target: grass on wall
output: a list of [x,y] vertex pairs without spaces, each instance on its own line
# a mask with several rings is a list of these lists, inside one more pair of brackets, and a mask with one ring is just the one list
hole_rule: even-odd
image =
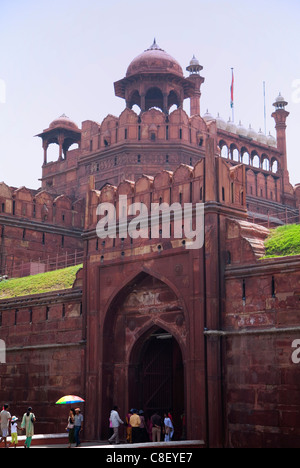
[[265,242],[266,253],[264,258],[268,258],[285,256],[300,255],[300,225],[294,224],[289,225],[281,226],[275,229],[271,229],[270,234]]
[[58,270],[20,278],[4,280],[0,282],[0,300],[10,298],[35,294],[40,294],[58,290],[71,289],[76,278],[76,274],[83,265],[78,265]]

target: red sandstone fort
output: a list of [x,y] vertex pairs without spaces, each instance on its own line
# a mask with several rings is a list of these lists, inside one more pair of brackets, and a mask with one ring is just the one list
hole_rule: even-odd
[[[20,414],[30,404],[38,417],[37,430],[42,433],[63,431],[66,424],[54,402],[64,394],[73,393],[85,397],[85,438],[96,439],[107,438],[109,411],[117,403],[123,416],[132,407],[142,408],[147,413],[172,408],[177,439],[203,440],[206,447],[300,447],[300,368],[291,359],[293,340],[300,337],[300,256],[263,259],[268,228],[299,221],[300,186],[293,187],[289,181],[286,147],[287,103],[280,94],[274,101],[275,137],[211,115],[201,109],[202,67],[194,56],[184,73],[181,65],[155,42],[130,63],[124,78],[114,83],[115,95],[124,100],[124,111],[118,116],[108,115],[102,122],[84,121],[80,128],[64,114],[38,134],[43,148],[41,189],[17,188],[0,183],[0,274],[10,277],[45,271],[51,259],[58,268],[61,258],[81,258],[83,263],[72,288],[43,294],[14,297],[0,300],[0,338],[6,342],[7,364],[0,364],[1,402],[8,402]],[[121,194],[130,202],[157,203],[205,203],[205,238],[203,247],[195,250],[185,248],[185,239],[165,238],[133,238],[98,239],[96,206],[105,201],[117,205]],[[47,149],[52,143],[58,146],[57,161],[48,161]],[[185,99],[190,99],[190,115],[182,108]],[[187,427],[181,427],[184,413]]]

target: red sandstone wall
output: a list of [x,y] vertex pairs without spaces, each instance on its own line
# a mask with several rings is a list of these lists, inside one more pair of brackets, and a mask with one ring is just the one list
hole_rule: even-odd
[[61,257],[66,254],[70,255],[82,250],[81,232],[83,227],[85,204],[83,200],[73,200],[63,195],[57,197],[45,191],[37,192],[26,188],[14,189],[1,182],[0,187],[0,274],[7,274],[12,277],[30,273],[30,262],[37,262],[41,260],[46,264],[49,260],[54,261],[56,256]]
[[260,265],[253,265],[250,269],[228,267],[226,279],[226,304],[225,329],[232,332],[223,338],[224,361],[226,369],[225,418],[228,423],[228,446],[236,447],[300,448],[300,364],[292,362],[292,355],[295,350],[292,346],[293,341],[300,338],[299,322],[300,318],[300,257],[287,258],[262,261]]
[[0,339],[5,341],[6,347],[6,364],[0,364],[0,403],[8,402],[11,406],[11,412],[20,418],[26,410],[28,406],[32,406],[37,419],[35,433],[49,433],[64,432],[66,425],[67,411],[65,407],[55,406],[55,402],[63,395],[72,393],[84,396],[84,381],[83,377],[85,345],[84,340],[83,319],[81,301],[81,289],[72,290],[67,290],[39,296],[29,296],[1,302],[0,307],[1,324],[0,329]]

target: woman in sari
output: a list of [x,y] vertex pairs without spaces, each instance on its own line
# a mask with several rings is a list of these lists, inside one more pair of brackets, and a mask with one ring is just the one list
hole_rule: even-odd
[[34,434],[34,424],[36,420],[35,416],[32,412],[32,408],[30,406],[27,411],[23,416],[21,427],[26,433],[26,439],[25,443],[24,448],[30,448],[32,440],[32,438]]

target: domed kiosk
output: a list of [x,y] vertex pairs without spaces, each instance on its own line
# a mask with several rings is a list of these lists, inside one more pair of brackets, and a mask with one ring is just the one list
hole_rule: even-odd
[[59,145],[59,156],[58,160],[62,160],[64,154],[64,159],[66,159],[67,152],[71,146],[75,143],[80,146],[81,138],[81,131],[76,124],[67,116],[64,114],[51,122],[48,129],[45,129],[41,134],[35,135],[42,138],[44,153],[44,164],[47,164],[47,150],[49,145],[53,143]]
[[131,109],[135,104],[140,108],[142,112],[146,111],[153,107],[157,107],[167,115],[171,106],[182,107],[184,98],[192,98],[195,94],[196,87],[194,79],[184,77],[182,68],[178,62],[158,45],[155,38],[153,44],[142,53],[132,60],[127,69],[126,77],[114,83],[115,95],[126,100],[126,107]]

